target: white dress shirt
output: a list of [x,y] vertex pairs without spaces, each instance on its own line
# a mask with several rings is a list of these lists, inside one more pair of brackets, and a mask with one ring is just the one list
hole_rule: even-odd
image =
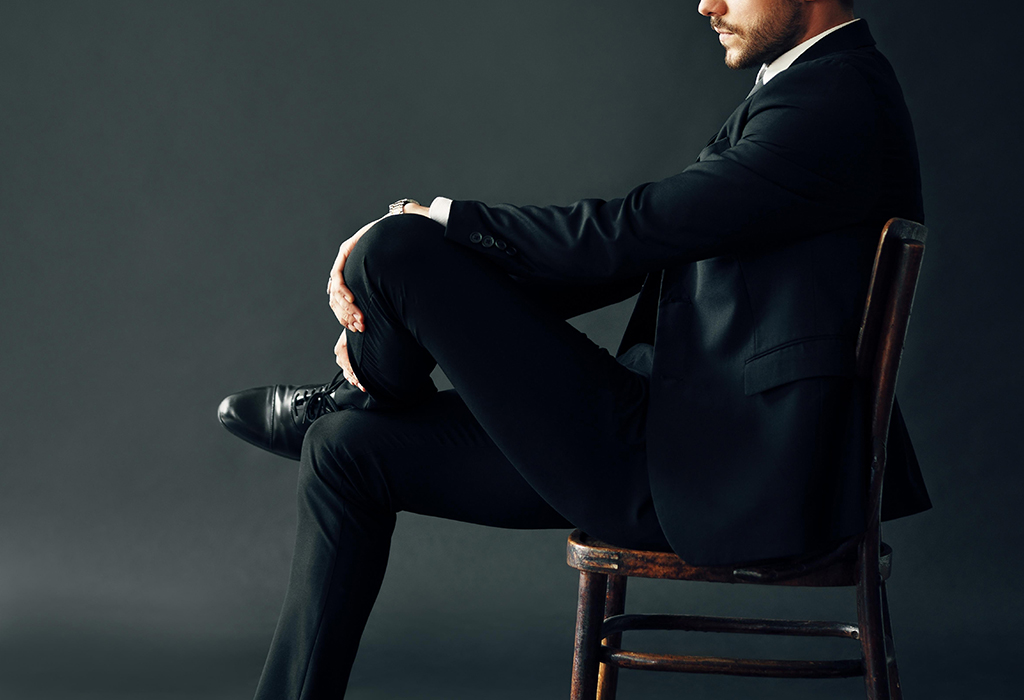
[[444,226],[447,226],[451,205],[453,200],[439,196],[434,198],[429,208],[429,218],[439,223]]

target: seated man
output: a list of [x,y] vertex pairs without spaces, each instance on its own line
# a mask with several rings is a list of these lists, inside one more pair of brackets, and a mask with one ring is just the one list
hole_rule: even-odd
[[[229,396],[220,406],[220,419],[231,432],[277,454],[300,459],[298,533],[289,589],[256,697],[265,699],[333,697],[343,694],[360,636],[384,575],[396,513],[402,510],[498,527],[579,529],[618,546],[672,550],[695,565],[743,562],[813,552],[864,530],[864,391],[854,374],[855,339],[878,235],[889,217],[924,218],[913,129],[894,73],[847,0],[701,0],[698,11],[709,17],[733,69],[762,65],[754,88],[692,165],[673,177],[638,187],[619,200],[584,200],[567,207],[521,207],[437,198],[428,209],[406,199],[343,243],[328,280],[329,303],[344,329],[334,351],[342,371],[328,386],[270,386]],[[891,519],[930,506],[899,412],[893,420],[884,515]],[[591,342],[564,319],[639,293],[617,359]],[[439,365],[455,389],[438,393],[429,377]]]

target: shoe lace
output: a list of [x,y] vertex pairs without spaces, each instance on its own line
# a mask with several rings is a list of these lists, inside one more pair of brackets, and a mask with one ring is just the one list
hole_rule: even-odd
[[293,415],[303,422],[312,422],[321,416],[338,410],[338,406],[334,399],[333,393],[344,383],[343,371],[339,371],[331,381],[327,384],[297,393],[292,406]]

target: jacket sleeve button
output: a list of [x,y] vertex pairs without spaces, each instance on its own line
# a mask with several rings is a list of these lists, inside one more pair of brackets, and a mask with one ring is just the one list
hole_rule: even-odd
[[501,240],[495,240],[494,246],[498,249],[501,250],[505,250],[507,246],[506,242],[505,242]]
[[515,247],[509,246],[505,251],[507,255],[514,255],[517,253],[517,249]]
[[481,244],[483,247],[488,248],[494,245],[494,238],[488,235],[483,238]]
[[483,238],[482,234],[478,232],[474,232],[470,235],[469,240],[473,243],[480,243]]

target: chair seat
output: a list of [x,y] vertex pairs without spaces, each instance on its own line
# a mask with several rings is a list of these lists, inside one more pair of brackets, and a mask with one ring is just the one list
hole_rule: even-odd
[[[590,537],[577,529],[570,535],[567,546],[567,561],[570,566],[579,570],[611,575],[663,579],[729,583],[751,583],[808,587],[856,586],[858,577],[857,554],[858,538],[846,541],[830,552],[808,557],[774,560],[742,565],[716,566],[696,566],[689,564],[672,552],[648,551],[621,548]],[[880,559],[880,573],[884,581],[888,578],[891,570],[891,548],[883,543]]]

